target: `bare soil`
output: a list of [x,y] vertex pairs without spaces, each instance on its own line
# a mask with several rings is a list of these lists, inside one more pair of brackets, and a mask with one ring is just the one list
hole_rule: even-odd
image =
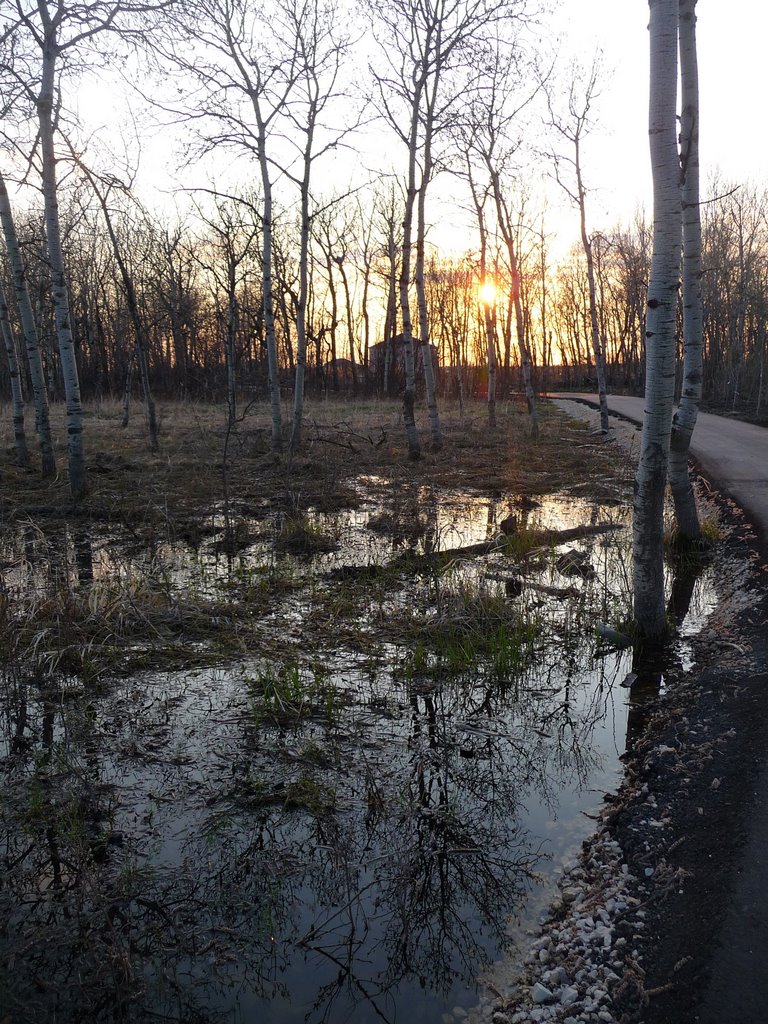
[[[728,531],[722,543],[740,564],[749,567],[692,645],[699,670],[688,674],[685,681],[670,675],[663,695],[638,697],[643,729],[630,756],[625,758],[626,780],[615,797],[609,819],[611,834],[620,842],[631,872],[644,880],[640,894],[644,902],[646,929],[632,937],[646,973],[641,985],[626,990],[624,1002],[613,1008],[622,1024],[695,1024],[706,1019],[732,1024],[762,1019],[764,1008],[750,1017],[726,1003],[714,1017],[707,1016],[708,986],[722,954],[723,923],[732,908],[745,843],[749,834],[757,780],[765,761],[765,738],[768,725],[768,673],[766,669],[766,624],[768,613],[764,563],[754,545],[755,533],[738,508],[721,501],[721,518]],[[734,976],[734,991],[742,988],[742,981]]]

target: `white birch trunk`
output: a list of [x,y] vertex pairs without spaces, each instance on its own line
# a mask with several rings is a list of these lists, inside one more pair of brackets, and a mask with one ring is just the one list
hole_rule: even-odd
[[306,369],[307,343],[306,322],[306,314],[309,290],[309,248],[310,234],[309,195],[315,113],[315,107],[311,106],[307,126],[307,135],[303,159],[303,171],[300,189],[300,243],[299,266],[299,294],[296,315],[297,349],[296,354],[292,427],[290,445],[292,453],[301,445]]
[[14,287],[30,373],[35,410],[35,428],[40,449],[42,474],[45,479],[56,475],[56,467],[50,425],[48,399],[41,357],[37,327],[28,288],[24,263],[19,245],[4,177],[0,173],[0,219],[12,272]]
[[55,65],[58,49],[55,37],[55,28],[46,17],[41,88],[37,102],[38,119],[42,154],[42,173],[48,257],[59,352],[66,399],[68,469],[71,493],[76,500],[86,495],[88,486],[83,439],[83,419],[76,356],[70,321],[69,299],[65,275],[59,223],[53,119],[53,108],[55,85]]
[[683,330],[684,352],[683,381],[680,403],[673,419],[668,473],[674,504],[678,535],[684,542],[695,543],[702,538],[697,507],[688,469],[688,457],[691,439],[695,426],[702,393],[702,350],[703,320],[701,285],[701,225],[699,197],[699,111],[695,0],[679,0],[679,42],[682,109],[680,138],[682,172],[683,268]]
[[531,434],[535,439],[538,435],[538,424],[535,395],[533,386],[532,363],[525,335],[525,327],[520,292],[521,281],[513,228],[501,189],[500,179],[498,171],[492,167],[490,159],[485,157],[492,185],[498,221],[507,250],[512,287],[512,302],[515,313],[517,343],[520,357],[524,391],[529,415]]
[[[431,152],[432,120],[432,110],[430,105],[427,118],[423,173],[418,193],[417,210],[417,229],[415,279],[419,316],[419,329],[426,397],[433,447],[439,451],[443,445],[443,440],[436,397],[435,376],[431,353],[429,324],[424,275],[426,223],[425,214],[426,196],[432,169]],[[435,83],[435,92],[437,87],[437,77]]]
[[227,328],[226,351],[228,421],[230,427],[234,426],[237,417],[235,367],[235,339],[237,323],[237,302],[235,290],[236,286],[234,276],[234,270],[231,270],[228,283],[229,291],[227,310]]
[[280,451],[283,445],[282,416],[279,377],[279,369],[275,323],[273,293],[272,216],[273,212],[272,189],[266,145],[266,127],[257,95],[251,94],[252,104],[258,127],[258,158],[263,192],[262,219],[262,255],[263,307],[268,359],[268,387],[271,409],[271,444],[274,451]]
[[14,439],[16,452],[19,464],[26,467],[29,463],[29,454],[26,441],[24,422],[24,402],[22,392],[19,367],[14,338],[9,318],[8,309],[3,286],[0,279],[0,330],[2,334],[8,360],[12,399],[12,420],[14,431]]
[[666,631],[663,566],[663,512],[674,392],[676,311],[679,280],[682,218],[680,201],[676,109],[678,18],[678,0],[650,0],[650,83],[649,132],[654,198],[653,254],[647,302],[645,411],[640,455],[635,482],[633,528],[634,616],[639,635],[652,640],[660,639]]
[[413,334],[409,293],[410,287],[413,214],[416,197],[416,157],[419,108],[422,90],[418,89],[412,103],[409,143],[408,175],[403,227],[402,260],[399,284],[402,326],[405,385],[403,401],[403,416],[410,459],[418,459],[422,452],[415,421],[415,368]]
[[577,180],[577,190],[580,219],[580,229],[582,244],[586,259],[587,269],[591,337],[597,375],[601,431],[608,434],[609,426],[606,382],[605,351],[599,324],[596,293],[593,250],[586,226],[586,194],[583,182],[580,159],[580,143],[577,135],[575,146],[575,168]]

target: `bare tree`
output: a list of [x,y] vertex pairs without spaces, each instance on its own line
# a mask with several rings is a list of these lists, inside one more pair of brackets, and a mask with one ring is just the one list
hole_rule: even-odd
[[402,252],[398,229],[398,213],[400,200],[393,184],[387,193],[377,195],[374,200],[374,214],[380,250],[384,259],[382,275],[386,285],[386,301],[384,325],[382,340],[385,346],[381,377],[382,392],[386,396],[390,395],[393,346],[393,340],[397,333],[397,320],[398,252]]
[[410,293],[412,266],[418,301],[420,339],[423,358],[431,434],[435,448],[443,445],[431,361],[424,278],[427,192],[439,161],[434,145],[452,121],[458,99],[480,73],[476,60],[479,43],[503,21],[511,26],[524,15],[524,0],[388,0],[387,4],[369,3],[381,59],[381,68],[375,71],[381,112],[407,150],[407,160],[401,265],[399,286],[406,379],[403,408],[409,455],[418,459],[421,449],[414,417],[415,387],[414,343]]
[[91,187],[101,210],[111,245],[114,258],[117,264],[133,329],[136,355],[145,403],[150,442],[150,447],[155,452],[158,448],[158,428],[155,402],[153,397],[149,374],[147,335],[139,307],[133,276],[130,272],[126,256],[123,252],[115,229],[109,200],[112,192],[127,194],[130,190],[130,186],[113,176],[100,180],[71,149],[72,156]]
[[696,0],[679,0],[679,45],[682,103],[680,140],[681,152],[683,228],[683,331],[684,357],[683,384],[678,408],[673,418],[668,473],[674,503],[678,534],[687,543],[697,543],[701,537],[699,517],[688,468],[688,454],[702,393],[702,358],[703,320],[701,278],[701,227],[699,181],[699,122],[698,67],[696,47]]
[[650,639],[660,638],[666,630],[663,563],[663,513],[674,391],[674,369],[682,219],[680,197],[680,173],[676,110],[678,23],[678,0],[650,0],[650,99],[649,131],[654,197],[654,231],[651,276],[648,291],[646,327],[646,399],[641,448],[635,482],[633,529],[633,562],[634,618],[640,634]]
[[234,426],[237,416],[236,385],[236,366],[237,358],[236,341],[240,318],[240,292],[253,268],[248,259],[259,234],[259,219],[256,205],[246,196],[227,196],[216,193],[214,197],[214,212],[209,215],[198,205],[197,213],[212,235],[207,244],[195,246],[195,258],[211,278],[215,304],[219,307],[221,294],[224,298],[224,310],[220,317],[224,324],[224,345],[227,380],[228,420],[230,427]]
[[487,400],[488,422],[490,429],[496,428],[496,377],[497,365],[496,354],[495,299],[496,282],[488,278],[488,236],[485,207],[489,197],[489,187],[481,188],[475,177],[470,146],[465,154],[467,168],[466,173],[477,221],[480,245],[478,273],[480,284],[480,295],[486,339],[487,363]]
[[26,269],[19,244],[5,180],[0,173],[0,220],[11,268],[16,298],[25,344],[35,406],[35,424],[41,455],[43,477],[53,477],[56,472],[55,460],[50,426],[48,401],[41,358],[38,332],[27,282]]
[[[283,9],[268,9],[249,0],[192,0],[179,12],[178,25],[183,39],[167,49],[164,56],[182,71],[182,89],[188,89],[189,75],[201,86],[180,115],[195,125],[204,149],[229,148],[256,158],[259,171],[262,203],[261,218],[263,311],[268,357],[273,450],[282,449],[283,439],[279,370],[273,291],[273,148],[304,68],[300,42],[288,24]],[[295,9],[289,8],[288,21]]]
[[24,405],[16,346],[12,330],[3,285],[0,279],[0,330],[7,356],[11,383],[12,403],[12,420],[14,431],[14,439],[16,452],[20,465],[27,466],[29,462],[29,457],[24,426]]
[[[581,241],[586,259],[589,305],[590,331],[597,378],[601,427],[604,434],[609,430],[606,382],[605,348],[600,329],[595,280],[595,265],[592,240],[587,229],[586,206],[587,190],[584,181],[582,158],[582,143],[592,125],[592,108],[597,98],[600,73],[600,62],[596,57],[587,73],[576,65],[572,66],[567,101],[567,111],[562,114],[556,111],[552,90],[547,91],[551,125],[563,140],[572,148],[571,153],[555,152],[553,158],[556,180],[578,209]],[[570,175],[565,169],[570,167]]]
[[[518,119],[538,90],[536,83],[525,92],[520,91],[518,52],[506,50],[497,37],[484,46],[484,65],[490,69],[481,86],[472,92],[462,111],[462,125],[459,132],[459,140],[470,181],[476,216],[481,217],[478,204],[486,190],[493,202],[496,230],[500,236],[506,259],[510,318],[513,311],[525,395],[533,437],[539,432],[533,380],[531,351],[528,341],[522,299],[522,272],[519,241],[519,220],[503,182],[508,178],[514,179],[514,160],[520,147]],[[476,165],[487,183],[482,186],[475,174]]]
[[[307,350],[306,320],[310,270],[309,253],[311,230],[311,183],[313,169],[318,160],[340,145],[344,138],[359,124],[359,118],[353,117],[346,127],[330,131],[322,124],[323,116],[331,104],[339,97],[338,84],[341,67],[349,47],[349,37],[340,28],[340,14],[335,1],[304,0],[287,5],[285,16],[297,49],[299,66],[293,100],[287,109],[288,119],[301,140],[298,144],[298,171],[293,170],[292,162],[282,162],[282,171],[298,186],[300,206],[299,290],[296,314],[296,329],[297,339],[291,449],[295,451],[301,442]],[[350,357],[354,363],[354,350],[350,339]]]
[[175,0],[153,3],[142,0],[94,0],[88,3],[59,0],[13,0],[4,16],[17,44],[15,58],[1,68],[22,90],[36,109],[48,260],[60,360],[66,399],[69,480],[72,493],[76,499],[86,495],[88,485],[82,432],[83,426],[79,376],[73,336],[60,221],[55,139],[62,113],[63,84],[67,75],[76,74],[93,54],[93,41],[98,36],[145,38],[150,28],[150,16],[169,7]]

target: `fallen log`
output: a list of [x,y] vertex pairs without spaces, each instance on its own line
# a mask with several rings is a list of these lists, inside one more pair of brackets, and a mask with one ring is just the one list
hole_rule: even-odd
[[[434,552],[434,555],[446,558],[469,556],[496,552],[503,553],[514,547],[515,538],[525,539],[532,549],[552,547],[574,540],[624,529],[624,524],[609,523],[585,525],[562,530],[548,529],[528,530],[497,537],[490,540]],[[417,556],[425,559],[431,556]]]

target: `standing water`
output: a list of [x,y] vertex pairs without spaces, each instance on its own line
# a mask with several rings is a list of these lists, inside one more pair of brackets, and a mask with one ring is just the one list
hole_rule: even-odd
[[[627,508],[559,497],[505,506],[473,495],[416,488],[390,491],[386,482],[366,479],[366,500],[356,512],[249,522],[238,554],[223,553],[217,524],[196,546],[103,533],[50,535],[22,530],[4,538],[5,591],[19,600],[49,601],[76,590],[95,606],[107,600],[115,580],[145,609],[147,592],[183,613],[192,592],[208,604],[211,631],[232,640],[229,660],[208,665],[204,643],[187,647],[184,668],[135,670],[143,655],[177,638],[156,614],[136,642],[130,676],[90,679],[70,671],[65,657],[5,676],[0,755],[4,784],[0,805],[3,853],[0,1007],[15,1022],[111,1021],[420,1022],[452,1021],[476,1004],[480,975],[512,950],[514,930],[551,899],[556,869],[588,834],[603,793],[616,785],[627,734],[627,691],[620,686],[631,668],[631,653],[599,649],[595,622],[618,620],[627,607]],[[249,602],[255,623],[242,633],[230,612],[233,601]],[[705,577],[693,597],[698,623],[705,621],[712,595]]]

